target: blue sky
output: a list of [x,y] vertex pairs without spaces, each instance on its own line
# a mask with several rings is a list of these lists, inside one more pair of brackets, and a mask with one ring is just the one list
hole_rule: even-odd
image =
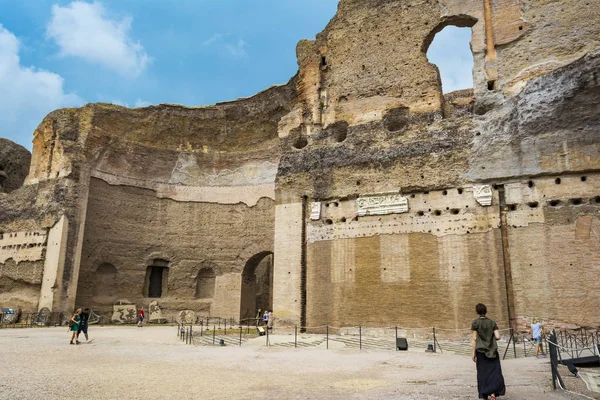
[[[250,96],[272,85],[286,83],[297,71],[295,48],[298,41],[305,38],[311,39],[323,29],[336,12],[338,0],[121,0],[83,1],[38,0],[32,1],[0,0],[0,136],[17,142],[30,149],[33,131],[47,113],[57,108],[83,105],[90,102],[109,102],[131,107],[162,103],[201,105]],[[469,29],[447,28],[437,36],[429,51],[430,60],[441,67],[445,92],[471,86],[472,57],[468,49]]]

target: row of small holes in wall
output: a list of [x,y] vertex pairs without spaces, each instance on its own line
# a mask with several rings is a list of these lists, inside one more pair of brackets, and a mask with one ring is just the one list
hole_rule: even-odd
[[[562,182],[561,178],[556,178],[555,180],[555,184],[560,185]],[[586,182],[587,180],[587,176],[581,176],[580,178],[581,182]],[[528,183],[528,187],[531,188],[534,186],[534,182],[530,180]]]
[[[460,189],[457,189],[457,193],[461,195],[462,195],[464,191],[462,188],[458,188]],[[448,195],[448,191],[447,190],[443,190],[442,193],[444,196]],[[415,198],[416,196],[416,194],[411,194],[410,196],[411,198]],[[425,195],[429,194],[428,190],[422,193]]]
[[[450,214],[454,215],[458,215],[461,211],[458,209],[451,209],[447,208],[446,210],[450,212]],[[444,212],[440,210],[434,210],[433,213],[431,209],[430,208],[429,211],[430,213],[431,211],[434,216],[441,216]],[[331,225],[333,224],[333,220],[331,219],[325,219],[324,222],[325,225]],[[415,214],[420,217],[425,215],[425,211],[419,211]],[[347,217],[343,217],[338,221],[343,223],[347,222]],[[358,215],[351,220],[354,221],[358,221]]]
[[[581,205],[587,203],[581,198],[573,198],[568,201],[570,205]],[[560,200],[551,200],[547,203],[553,207],[558,207],[564,203]],[[589,199],[589,204],[593,203],[600,204],[600,196],[598,196]],[[537,202],[530,202],[526,204],[531,208],[537,208],[540,204]],[[515,203],[508,206],[510,211],[516,211],[518,207]]]

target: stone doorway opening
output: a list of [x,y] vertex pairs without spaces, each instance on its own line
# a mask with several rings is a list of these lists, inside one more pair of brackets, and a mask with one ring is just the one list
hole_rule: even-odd
[[168,260],[155,259],[151,266],[147,266],[144,290],[144,296],[151,298],[160,298],[166,294],[166,290],[168,278]]
[[263,313],[265,309],[272,309],[273,301],[273,252],[265,251],[252,256],[247,262],[244,268],[242,276],[240,316],[241,320],[255,317],[258,309],[262,309]]

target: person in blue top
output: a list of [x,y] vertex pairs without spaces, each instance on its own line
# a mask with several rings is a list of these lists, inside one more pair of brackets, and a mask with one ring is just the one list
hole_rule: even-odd
[[530,331],[531,336],[536,344],[536,357],[539,357],[540,350],[542,357],[546,357],[543,349],[542,340],[543,328],[541,324],[537,319],[538,318],[533,318]]

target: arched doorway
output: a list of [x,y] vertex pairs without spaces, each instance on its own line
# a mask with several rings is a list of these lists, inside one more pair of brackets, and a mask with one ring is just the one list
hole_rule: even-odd
[[272,286],[273,280],[273,253],[268,251],[264,251],[253,256],[247,261],[242,274],[240,317],[242,319],[254,317],[258,309],[264,310],[272,308],[273,300],[273,290]]

